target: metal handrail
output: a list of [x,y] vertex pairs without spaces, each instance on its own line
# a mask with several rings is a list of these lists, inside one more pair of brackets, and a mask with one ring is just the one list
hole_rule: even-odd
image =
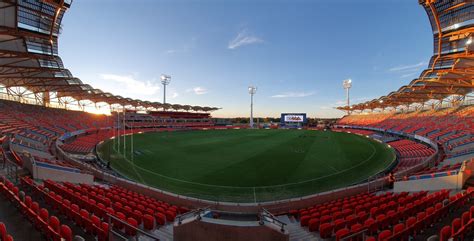
[[357,237],[360,235],[362,235],[362,240],[365,240],[365,235],[368,230],[368,228],[365,228],[357,232],[351,234],[347,236],[343,237],[340,239],[341,241],[352,240],[352,238]]
[[176,222],[179,224],[181,224],[183,220],[187,219],[188,218],[193,218],[197,216],[199,216],[205,212],[212,210],[209,208],[211,207],[204,207],[206,208],[201,208],[192,210],[188,212],[181,214],[175,217]]
[[260,214],[259,213],[260,223],[262,224],[265,222],[270,222],[279,226],[281,231],[284,232],[285,232],[285,227],[287,224],[281,221],[274,216],[274,215],[264,208],[262,208],[262,210]]

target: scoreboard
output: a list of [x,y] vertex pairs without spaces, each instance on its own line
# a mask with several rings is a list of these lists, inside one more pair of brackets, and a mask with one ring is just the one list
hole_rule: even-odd
[[283,113],[281,114],[280,125],[282,127],[301,127],[307,124],[307,118],[306,113]]

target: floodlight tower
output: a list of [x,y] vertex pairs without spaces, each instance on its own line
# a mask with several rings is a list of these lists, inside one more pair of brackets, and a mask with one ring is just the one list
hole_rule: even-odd
[[161,82],[164,88],[163,89],[164,93],[163,91],[163,104],[166,104],[166,86],[170,84],[171,80],[171,76],[163,74],[162,74],[160,78],[161,80]]
[[[348,79],[343,81],[343,87],[346,91],[347,105],[348,109],[350,105],[350,98],[349,91],[352,86],[352,80],[350,79]],[[348,111],[348,115],[350,113],[349,109]]]
[[248,89],[248,91],[251,97],[250,114],[250,128],[254,128],[253,113],[253,97],[257,90],[257,87],[253,86],[249,86]]

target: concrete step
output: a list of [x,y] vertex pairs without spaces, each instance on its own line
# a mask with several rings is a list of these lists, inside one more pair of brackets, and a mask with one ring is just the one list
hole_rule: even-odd
[[318,233],[312,232],[311,232],[305,227],[301,227],[299,221],[287,215],[280,215],[282,216],[277,216],[278,219],[283,222],[287,224],[286,228],[289,232],[290,235],[289,240],[292,241],[316,241],[325,240],[320,238]]
[[172,223],[161,227],[158,229],[153,231],[154,235],[158,236],[160,239],[160,241],[173,241],[173,225]]
[[36,230],[33,224],[23,215],[20,212],[13,204],[2,195],[0,193],[0,222],[2,222],[6,225],[7,231],[15,240],[22,241],[46,241],[46,237],[43,236],[40,232]]
[[472,158],[474,158],[474,153],[465,155],[462,156],[454,157],[447,159],[443,161],[443,164],[453,164],[460,163],[466,160],[468,160]]

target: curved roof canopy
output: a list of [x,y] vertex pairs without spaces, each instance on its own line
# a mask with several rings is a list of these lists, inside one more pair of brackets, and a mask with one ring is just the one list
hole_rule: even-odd
[[419,0],[419,4],[423,6],[427,13],[431,23],[434,40],[434,54],[431,59],[427,69],[422,72],[419,77],[413,80],[407,85],[403,86],[396,91],[390,93],[377,99],[349,106],[341,106],[336,109],[348,111],[373,109],[382,108],[404,106],[414,103],[424,103],[431,100],[442,100],[452,95],[464,96],[474,91],[474,13],[474,1],[470,0]]
[[49,101],[49,92],[55,92],[57,97],[71,97],[77,101],[87,100],[95,103],[104,102],[111,105],[119,105],[124,107],[154,109],[164,108],[169,110],[212,111],[219,109],[215,107],[205,107],[174,104],[167,104],[126,98],[96,89],[76,78],[64,67],[61,59],[58,55],[58,37],[61,31],[61,21],[66,11],[72,5],[72,0],[13,0],[13,1],[0,1],[0,51],[0,84],[7,88],[22,87],[36,94],[48,95],[43,101]]

